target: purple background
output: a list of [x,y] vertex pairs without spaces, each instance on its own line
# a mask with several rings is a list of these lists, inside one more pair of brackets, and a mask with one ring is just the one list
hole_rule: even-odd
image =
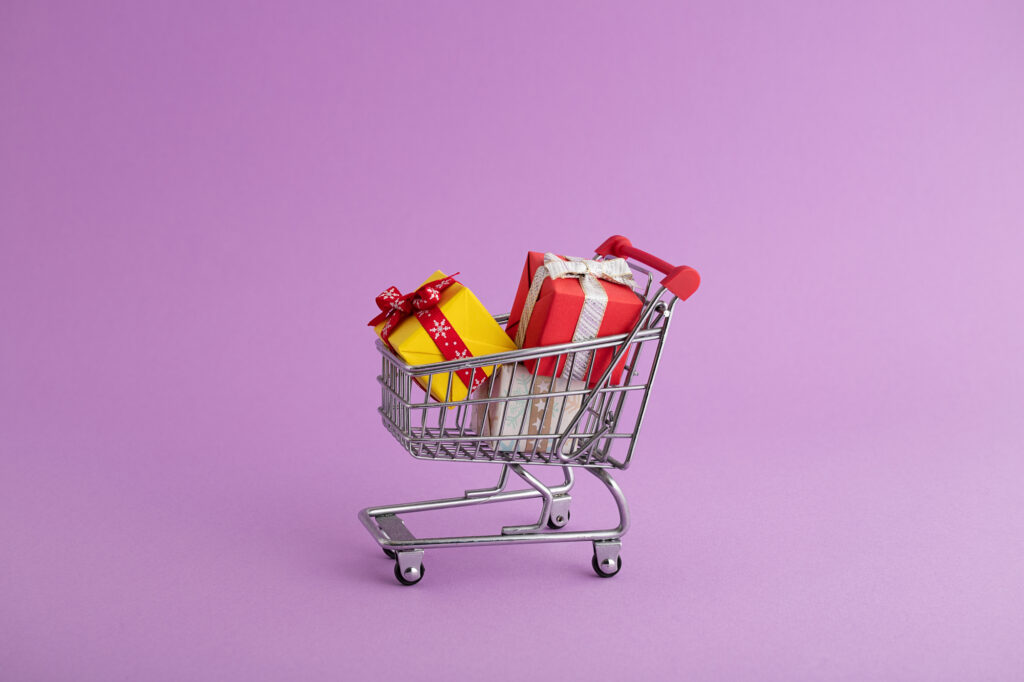
[[[564,679],[1004,679],[1024,677],[1024,361],[1024,236],[1024,11],[1019,3],[516,4],[188,3],[6,3],[0,11],[0,678],[15,680],[207,680],[415,678]],[[635,513],[618,578],[597,580],[586,544],[430,551],[424,583],[405,590],[354,516],[361,506],[453,494],[492,482],[494,467],[420,462],[403,453],[378,424],[371,298],[389,283],[408,288],[435,268],[457,271],[495,313],[508,311],[527,249],[585,255],[615,232],[667,259],[699,268],[705,285],[680,311],[632,468],[620,476]],[[478,531],[533,518],[534,504],[410,520],[413,531]],[[610,506],[595,483],[583,481],[575,498],[574,527],[610,521]]]

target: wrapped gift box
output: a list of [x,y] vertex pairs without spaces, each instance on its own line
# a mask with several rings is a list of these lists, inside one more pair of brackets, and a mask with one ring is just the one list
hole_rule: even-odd
[[[474,404],[473,424],[477,434],[484,436],[553,435],[564,431],[580,409],[584,395],[545,397],[543,393],[585,389],[583,381],[536,376],[531,393],[530,386],[533,374],[522,365],[502,365],[474,394],[475,399],[524,396],[523,399]],[[550,452],[557,438],[529,439],[498,440],[497,449],[501,451]],[[569,439],[561,452],[568,453],[575,445],[576,439]]]
[[[392,287],[377,298],[383,312],[371,322],[377,334],[409,365],[419,365],[466,357],[478,357],[516,349],[515,344],[468,287],[445,276],[442,271],[435,271],[417,291],[415,297],[402,296]],[[469,382],[479,385],[493,372],[493,365],[454,374],[449,397],[449,372],[433,374],[429,384],[431,395],[439,402],[464,400],[470,391]],[[390,303],[404,299],[409,301],[414,311],[398,315],[386,338],[384,334]],[[417,377],[417,381],[426,389],[429,377]],[[428,304],[421,303],[432,298]]]
[[[624,260],[587,261],[534,252],[529,252],[515,299],[506,327],[508,334],[524,348],[558,344],[631,332],[642,311],[642,301],[633,289],[632,275]],[[603,347],[586,356],[579,354],[573,366],[573,378],[581,379],[586,376],[587,364],[594,365],[589,374],[589,385],[594,386],[618,349]],[[546,376],[562,375],[568,355],[540,359],[539,374]],[[619,384],[626,358],[625,354],[611,373],[611,383]],[[581,334],[582,322],[591,325],[590,333]],[[532,372],[533,360],[524,365]],[[599,272],[597,276],[584,274],[589,271]],[[554,261],[561,261],[568,264],[564,266]],[[520,328],[525,318],[525,328]]]

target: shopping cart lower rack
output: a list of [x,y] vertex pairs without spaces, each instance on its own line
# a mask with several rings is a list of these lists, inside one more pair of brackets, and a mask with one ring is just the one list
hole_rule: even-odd
[[[491,488],[467,491],[460,497],[373,507],[360,511],[359,518],[389,558],[395,559],[394,574],[402,585],[417,584],[424,575],[424,549],[476,545],[587,541],[593,543],[592,567],[599,577],[612,577],[621,570],[621,537],[628,531],[630,516],[626,498],[609,470],[628,468],[677,300],[689,298],[700,282],[696,271],[686,266],[675,267],[632,246],[626,238],[616,236],[598,247],[597,256],[629,258],[644,309],[631,332],[584,342],[521,349],[488,356],[413,366],[406,364],[379,340],[376,345],[382,357],[380,414],[385,428],[415,458],[456,462],[487,462],[501,465],[497,484]],[[414,537],[399,514],[525,499],[541,498],[540,518],[534,524],[503,527],[498,535]],[[424,390],[414,379],[447,373],[449,390],[456,372],[469,369],[472,381],[483,367],[511,366],[509,371],[530,373],[528,393],[505,395],[471,393],[461,400],[436,401],[430,398],[430,380]],[[602,482],[618,506],[619,522],[615,528],[592,530],[563,530],[569,520],[575,468],[583,468]],[[542,424],[550,408],[559,412],[559,422],[547,433],[528,433],[526,418],[532,410],[526,409],[518,433],[490,434],[480,427],[491,410],[505,409],[515,401],[543,402]],[[612,348],[615,354],[595,383],[588,373],[582,383],[539,378],[548,388],[537,392],[539,362],[541,358],[564,358],[563,377],[570,377],[575,365],[588,362],[594,350]],[[559,485],[547,486],[526,469],[528,465],[560,466],[565,479]],[[580,403],[572,418],[562,425],[560,406],[573,399]],[[622,358],[627,357],[622,384],[613,385],[609,377]],[[526,489],[507,490],[510,471],[527,483]],[[666,275],[656,284],[650,270],[639,262]],[[508,315],[495,318],[501,324]]]

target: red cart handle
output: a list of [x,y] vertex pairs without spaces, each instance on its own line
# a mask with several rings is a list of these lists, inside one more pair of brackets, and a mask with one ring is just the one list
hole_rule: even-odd
[[661,272],[666,276],[660,281],[668,290],[682,300],[688,299],[699,287],[700,279],[699,273],[693,268],[686,266],[673,266],[663,260],[632,246],[631,241],[622,236],[615,235],[603,242],[595,251],[598,255],[630,258]]

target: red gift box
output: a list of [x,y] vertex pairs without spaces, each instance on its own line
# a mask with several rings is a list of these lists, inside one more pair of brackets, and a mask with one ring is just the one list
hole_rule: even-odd
[[[586,298],[581,280],[575,277],[558,278],[545,278],[542,284],[527,325],[521,347],[534,347],[571,342]],[[630,286],[600,279],[598,280],[607,297],[607,303],[597,334],[597,338],[630,332],[639,318],[644,304]],[[512,338],[516,338],[529,291],[537,270],[545,264],[545,253],[529,252],[521,280],[505,330]],[[619,347],[594,350],[589,371],[589,385],[594,386]],[[537,373],[544,376],[557,376],[563,372],[567,356],[562,355],[555,358],[542,358]],[[624,354],[611,373],[611,383],[619,384],[626,357]],[[523,363],[532,373],[535,361],[527,361]]]

